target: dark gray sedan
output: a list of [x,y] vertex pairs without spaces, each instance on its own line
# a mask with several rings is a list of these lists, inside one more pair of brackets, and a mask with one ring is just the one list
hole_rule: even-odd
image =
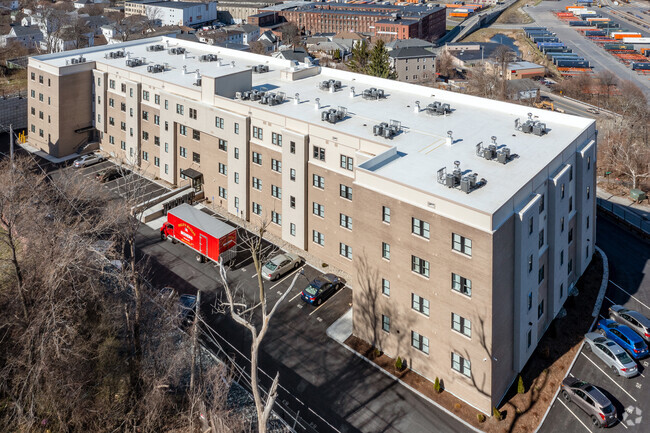
[[631,310],[619,305],[614,305],[609,308],[609,313],[610,319],[622,324],[630,328],[642,337],[646,342],[650,342],[650,320],[642,314],[634,310]]
[[573,402],[591,417],[592,424],[596,427],[605,427],[613,425],[617,420],[617,413],[615,408],[610,401],[602,392],[592,385],[586,382],[570,377],[566,377],[563,381],[561,386],[562,392],[562,398],[567,402]]

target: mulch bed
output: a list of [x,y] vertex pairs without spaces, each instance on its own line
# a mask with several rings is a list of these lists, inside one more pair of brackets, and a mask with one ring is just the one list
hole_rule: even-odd
[[517,380],[512,386],[499,409],[503,418],[500,422],[494,417],[489,417],[483,422],[479,422],[479,411],[447,392],[436,393],[433,382],[408,369],[399,371],[395,368],[395,360],[382,353],[377,353],[371,345],[353,335],[346,340],[345,344],[357,352],[363,355],[382,368],[400,379],[472,425],[489,433],[516,432],[532,432],[537,428],[561,381],[565,376],[583,338],[593,320],[591,313],[596,300],[603,273],[603,263],[599,254],[594,254],[592,261],[576,286],[580,292],[577,297],[569,297],[565,304],[567,315],[563,318],[554,320],[539,343],[535,351],[521,373],[525,390],[523,394],[517,394]]

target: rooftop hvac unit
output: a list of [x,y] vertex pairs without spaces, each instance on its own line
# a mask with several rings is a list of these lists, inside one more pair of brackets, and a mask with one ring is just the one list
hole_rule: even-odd
[[319,89],[323,90],[327,90],[334,91],[339,90],[343,87],[341,81],[331,79],[329,80],[325,80],[320,82],[319,85]]
[[213,54],[205,54],[200,56],[199,57],[199,61],[202,62],[210,62],[217,61],[218,59],[217,55]]
[[343,107],[338,107],[338,109],[331,108],[331,109],[321,112],[321,121],[327,121],[333,124],[339,121],[344,119],[347,115],[347,108]]
[[371,88],[369,89],[365,89],[362,94],[362,95],[364,99],[377,100],[381,99],[385,97],[385,94],[383,89]]
[[178,55],[183,54],[186,52],[185,48],[181,47],[176,47],[168,49],[168,53],[171,54]]
[[533,129],[532,131],[534,135],[541,136],[545,134],[546,134],[546,124],[538,121],[533,125]]
[[451,109],[449,104],[447,103],[442,103],[437,101],[428,105],[425,109],[426,113],[432,115],[442,115],[451,113]]
[[158,73],[166,71],[164,65],[158,64],[154,64],[156,65],[148,65],[147,68],[147,72],[152,73]]
[[539,121],[534,120],[530,119],[521,124],[521,131],[528,134],[531,133],[538,136],[541,136],[547,133],[546,124]]
[[499,163],[506,164],[511,158],[511,152],[509,148],[506,147],[501,149],[497,152],[497,159]]
[[131,67],[136,67],[140,66],[144,64],[143,60],[139,58],[136,58],[132,59],[127,59],[126,62],[126,66]]
[[476,173],[472,173],[470,174],[462,177],[460,181],[460,188],[462,192],[468,193],[472,191],[472,190],[476,188],[477,180],[477,175]]
[[71,58],[70,61],[70,63],[75,64],[79,63],[79,59],[75,58]]
[[252,67],[252,71],[255,73],[262,73],[269,72],[269,68],[268,65],[255,65]]
[[146,47],[146,50],[149,51],[162,51],[164,50],[164,46],[160,44],[153,44],[155,45],[150,45]]
[[272,92],[262,92],[263,94],[259,99],[260,104],[268,105],[272,106],[280,104],[285,100],[285,92],[278,92],[277,94]]
[[373,134],[376,136],[381,136],[385,138],[390,139],[397,135],[401,132],[401,122],[395,120],[391,120],[390,124],[385,122],[373,126]]
[[109,58],[113,58],[113,59],[117,58],[121,58],[125,57],[125,52],[122,50],[117,50],[119,51],[114,51],[109,53]]
[[199,86],[199,88],[202,84],[202,80],[201,78],[197,78],[193,84],[195,86]]
[[452,173],[447,173],[446,167],[439,169],[436,174],[436,179],[438,183],[450,188],[454,188],[459,189],[464,192],[468,193],[485,185],[488,182],[482,178],[479,182],[477,173],[471,173],[464,176],[462,171],[460,168],[460,161],[455,161],[454,163],[455,167]]

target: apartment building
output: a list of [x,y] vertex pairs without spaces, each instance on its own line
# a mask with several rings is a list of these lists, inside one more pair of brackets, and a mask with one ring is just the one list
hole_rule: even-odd
[[595,242],[596,128],[593,120],[394,81],[164,37],[33,57],[28,65],[30,144],[58,157],[71,153],[86,141],[96,139],[104,153],[176,185],[194,185],[200,198],[201,194],[230,213],[253,223],[269,220],[269,231],[286,244],[311,253],[323,263],[352,275],[354,334],[394,357],[401,356],[411,368],[429,379],[441,378],[447,390],[488,415],[517,376],[591,260]]
[[125,16],[138,15],[144,16],[164,26],[176,25],[185,26],[195,26],[201,24],[208,24],[217,19],[217,2],[167,1],[133,0],[125,2]]

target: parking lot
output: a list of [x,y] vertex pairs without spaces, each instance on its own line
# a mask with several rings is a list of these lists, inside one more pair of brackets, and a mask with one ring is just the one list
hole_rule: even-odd
[[[612,305],[617,304],[638,311],[646,316],[650,316],[650,281],[647,270],[650,257],[650,249],[647,242],[624,230],[599,214],[598,225],[598,245],[605,250],[609,258],[610,278],[599,319],[608,318],[608,308]],[[650,357],[637,360],[640,374],[628,379],[616,375],[595,355],[583,347],[569,375],[592,384],[601,390],[612,402],[616,408],[619,422],[609,428],[614,431],[647,432],[650,413]],[[591,418],[572,402],[565,402],[559,394],[552,406],[547,418],[539,432],[582,432],[599,430],[591,424]]]

